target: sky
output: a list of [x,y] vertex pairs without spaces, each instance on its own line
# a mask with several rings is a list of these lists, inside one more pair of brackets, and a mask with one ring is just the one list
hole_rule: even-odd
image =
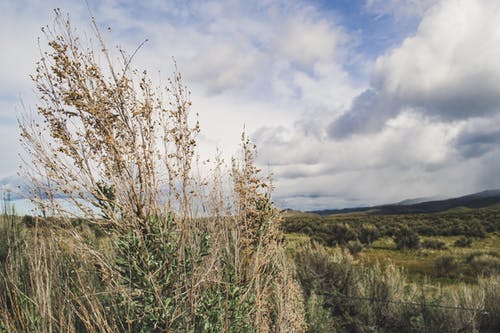
[[173,70],[173,57],[192,93],[193,111],[199,113],[201,126],[200,147],[204,154],[213,155],[217,147],[230,156],[236,152],[243,127],[258,147],[258,164],[274,174],[274,201],[279,207],[307,210],[374,205],[421,197],[451,197],[500,187],[500,15],[500,1],[482,0],[360,0],[301,1],[295,0],[148,1],[110,0],[67,1],[0,0],[0,135],[0,185],[9,186],[19,181],[15,176],[20,163],[17,122],[24,109],[36,108],[34,87],[29,77],[39,56],[38,39],[41,27],[54,22],[54,7],[69,14],[73,25],[82,36],[91,36],[90,13],[94,15],[109,45],[118,45],[132,53],[144,40],[148,40],[134,58],[134,67],[147,69],[155,82],[164,83]]

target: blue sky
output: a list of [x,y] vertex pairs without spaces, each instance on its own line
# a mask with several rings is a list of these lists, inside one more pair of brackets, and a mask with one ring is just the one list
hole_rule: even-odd
[[[121,46],[131,52],[144,40],[149,39],[134,59],[136,67],[148,69],[157,83],[164,83],[173,69],[172,60],[174,56],[192,93],[195,111],[200,114],[202,155],[211,156],[218,146],[228,157],[236,151],[240,132],[244,126],[259,147],[259,163],[275,175],[275,201],[282,208],[311,209],[343,207],[392,202],[415,197],[459,195],[500,186],[498,172],[500,161],[500,55],[500,2],[487,0],[363,0],[313,1],[277,0],[241,1],[233,0],[211,1],[104,1],[89,1],[90,9],[105,32],[107,43]],[[16,120],[25,108],[35,109],[36,97],[28,75],[33,72],[38,55],[37,42],[41,27],[53,21],[53,7],[69,13],[74,26],[85,36],[89,36],[89,12],[84,1],[65,1],[5,0],[0,3],[0,36],[3,47],[0,65],[0,148],[3,157],[0,163],[0,184],[14,185],[19,151]]]

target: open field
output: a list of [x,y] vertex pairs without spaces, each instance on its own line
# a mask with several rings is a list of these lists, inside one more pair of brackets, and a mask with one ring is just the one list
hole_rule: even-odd
[[[351,332],[356,330],[360,321],[378,328],[377,332],[497,332],[500,325],[497,315],[500,297],[498,283],[500,276],[500,257],[499,206],[478,209],[455,209],[443,213],[394,215],[378,215],[354,213],[326,216],[297,212],[285,212],[284,228],[288,256],[295,258],[299,276],[306,293],[309,285],[314,297],[318,297],[322,310],[314,310],[319,317],[324,310],[334,315],[308,320],[317,328],[316,332],[329,331],[324,326],[332,319],[331,327],[341,332]],[[494,305],[490,310],[474,311],[481,303],[488,307]],[[469,325],[477,321],[482,323]]]
[[[422,238],[444,242],[447,248],[439,250],[435,249],[399,250],[395,247],[393,239],[386,237],[378,240],[373,243],[371,247],[365,249],[359,253],[359,260],[361,264],[373,264],[377,262],[384,263],[393,262],[396,266],[404,268],[410,278],[418,282],[429,277],[431,281],[445,283],[452,283],[462,281],[470,281],[475,274],[474,269],[466,261],[469,256],[489,254],[494,254],[498,259],[500,256],[500,236],[497,234],[488,234],[485,238],[473,240],[471,247],[463,248],[454,246],[455,241],[460,238],[457,236],[440,236],[428,237]],[[453,272],[449,272],[443,276],[436,272],[436,260],[444,256],[449,256],[455,259],[457,266]]]
[[[292,212],[285,212],[284,228],[287,233],[287,238],[292,247],[294,243],[314,240],[331,247],[339,246],[349,248],[354,255],[356,264],[373,266],[378,263],[383,265],[391,263],[404,270],[412,281],[451,284],[461,282],[473,283],[479,276],[500,274],[500,210],[498,205],[480,209],[458,208],[443,213],[423,214],[389,215],[361,214],[357,213],[322,216],[308,213]],[[416,237],[417,245],[398,247],[396,240],[402,228]],[[465,241],[471,243],[461,246],[456,244]]]
[[[301,233],[285,233],[286,254],[295,263],[297,280],[300,284],[307,324],[307,332],[352,332],[358,329],[376,328],[378,332],[447,332],[472,331],[479,328],[481,332],[495,332],[500,325],[498,314],[500,309],[499,276],[490,271],[488,275],[479,276],[470,270],[480,263],[486,263],[497,258],[490,253],[498,253],[500,237],[496,231],[472,239],[471,247],[457,247],[454,242],[463,236],[420,236],[420,245],[427,240],[442,241],[446,249],[439,250],[422,248],[408,249],[398,249],[392,236],[380,235],[369,244],[363,244],[351,254],[353,241],[349,240],[336,246],[324,246],[320,244],[324,235],[311,242],[314,236]],[[9,295],[8,285],[14,284],[37,303],[38,291],[24,281],[35,281],[43,277],[36,265],[45,269],[53,284],[51,297],[52,307],[61,307],[62,311],[66,311],[64,303],[76,308],[89,295],[93,303],[83,304],[92,307],[106,295],[114,295],[106,286],[113,281],[97,263],[81,255],[67,231],[76,232],[84,239],[80,245],[85,244],[104,257],[112,258],[117,256],[115,235],[105,233],[98,227],[77,220],[71,229],[54,228],[45,223],[35,226],[29,224],[30,219],[4,215],[0,220],[2,234],[0,248],[2,262],[11,263],[3,267],[1,288],[5,294]],[[442,276],[436,269],[436,261],[447,256],[455,258],[456,265]],[[26,326],[26,332],[43,322],[37,306],[27,312],[31,327]],[[346,228],[335,229],[348,238],[354,235],[362,240],[362,225],[353,224],[352,229]],[[67,284],[76,294],[65,294],[64,289],[59,290],[56,286]],[[22,310],[24,295],[11,295]],[[349,219],[362,219],[365,225],[371,216],[350,216]],[[105,310],[117,315],[112,308],[120,304],[110,303],[111,308]],[[75,278],[83,278],[83,285],[75,284]],[[35,250],[34,245],[44,251]],[[20,247],[14,244],[26,244]],[[105,298],[106,302],[114,300]]]

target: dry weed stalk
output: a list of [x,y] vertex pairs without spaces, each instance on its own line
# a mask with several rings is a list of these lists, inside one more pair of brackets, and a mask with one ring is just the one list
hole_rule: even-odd
[[[242,157],[238,160],[233,158],[231,174],[234,186],[234,218],[240,232],[240,251],[242,259],[240,261],[240,271],[245,282],[249,282],[250,286],[249,290],[255,297],[256,306],[254,320],[259,330],[263,332],[298,331],[304,330],[303,311],[300,299],[300,289],[290,274],[290,265],[283,252],[283,235],[280,227],[281,219],[279,212],[273,205],[271,199],[272,185],[269,177],[260,176],[261,171],[254,164],[256,156],[256,146],[252,144],[249,138],[243,133],[241,139]],[[293,310],[283,305],[284,303],[293,304]],[[277,305],[280,311],[276,312]]]
[[[279,214],[270,200],[271,187],[254,165],[255,151],[248,138],[242,137],[242,161],[233,160],[231,176],[234,182],[233,202],[228,202],[221,170],[223,162],[218,158],[211,182],[201,182],[194,175],[199,124],[190,114],[191,103],[189,93],[177,70],[165,90],[156,89],[146,73],[131,69],[131,58],[121,51],[121,66],[115,66],[94,20],[94,30],[101,52],[83,46],[67,19],[56,11],[55,27],[44,31],[51,51],[43,51],[33,79],[39,94],[38,117],[26,117],[20,124],[22,140],[27,153],[24,174],[32,185],[32,200],[63,229],[81,254],[83,266],[96,267],[95,272],[77,270],[73,278],[77,287],[69,288],[73,316],[89,331],[125,331],[150,330],[154,331],[297,332],[305,330],[299,289],[283,251]],[[85,222],[101,228],[113,241],[112,255],[104,255],[98,247],[86,243],[74,221],[75,216],[83,217]],[[34,305],[41,309],[53,310],[50,304],[41,299]],[[207,211],[204,216],[196,215],[201,206]],[[88,290],[82,293],[78,287],[87,285]],[[71,207],[60,204],[61,200],[67,201]],[[53,287],[49,284],[41,294]]]

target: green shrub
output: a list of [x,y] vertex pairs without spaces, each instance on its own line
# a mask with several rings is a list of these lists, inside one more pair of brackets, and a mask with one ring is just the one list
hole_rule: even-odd
[[350,225],[346,223],[333,223],[327,226],[328,233],[327,244],[330,246],[341,245],[345,245],[350,241],[357,240],[357,234],[355,229]]
[[454,242],[454,246],[457,247],[471,247],[472,243],[472,238],[466,236],[462,236]]
[[436,273],[440,276],[452,276],[458,267],[458,264],[455,258],[451,256],[441,256],[436,259],[434,264]]
[[36,219],[36,218],[30,215],[24,215],[22,219],[22,223],[27,227],[33,227],[35,225]]
[[419,247],[419,242],[420,242],[418,234],[407,226],[402,224],[396,232],[394,239],[397,249],[414,249]]
[[348,242],[347,247],[349,251],[352,255],[355,255],[362,251],[364,247],[362,243],[358,240],[354,240],[353,242],[352,240]]
[[335,322],[332,313],[328,309],[324,307],[325,301],[323,296],[318,296],[313,292],[307,300],[306,309],[306,318],[308,325],[307,332],[312,333],[335,332]]
[[478,221],[474,221],[467,225],[464,232],[465,236],[471,237],[484,238],[486,237],[486,230],[484,226],[479,222]]
[[496,274],[500,274],[500,256],[494,252],[489,253],[475,253],[471,254],[466,258],[466,262],[472,270],[476,275],[481,275],[488,276]]
[[[35,115],[27,114],[20,123],[21,140],[26,149],[27,163],[36,161],[37,167],[23,169],[34,202],[41,211],[49,213],[43,222],[44,231],[57,230],[48,239],[80,256],[70,274],[60,281],[41,281],[29,296],[30,304],[27,308],[16,298],[13,313],[31,313],[30,305],[44,310],[47,325],[63,319],[68,326],[40,331],[97,332],[225,332],[272,331],[301,332],[305,330],[301,293],[284,253],[279,211],[272,205],[270,180],[255,166],[256,148],[242,132],[241,153],[226,166],[218,156],[205,179],[197,171],[199,126],[196,116],[191,115],[190,93],[177,70],[166,86],[155,87],[147,72],[133,68],[130,55],[118,48],[120,64],[114,64],[113,48],[106,47],[97,24],[92,24],[99,46],[84,45],[88,39],[78,37],[68,18],[57,9],[54,24],[43,29],[49,45],[42,50],[33,79],[39,99]],[[77,302],[67,311],[50,307],[57,303],[46,297],[52,290],[63,290]],[[52,199],[62,194],[75,212],[67,209],[54,200],[40,200],[42,195]],[[40,270],[32,279],[44,280],[51,274]],[[99,239],[96,235],[109,237],[106,252],[98,246],[107,239]],[[48,254],[41,253],[41,260],[50,261],[58,248]],[[73,328],[75,321],[84,327]],[[59,271],[53,270],[55,277],[61,276]],[[88,293],[82,292],[81,285],[88,289]],[[57,289],[52,282],[63,286]]]
[[426,239],[420,243],[420,246],[423,248],[429,249],[442,250],[447,249],[446,244],[445,242],[438,240]]
[[380,237],[380,233],[378,228],[373,224],[362,224],[359,231],[359,240],[363,243],[368,245],[372,243]]

